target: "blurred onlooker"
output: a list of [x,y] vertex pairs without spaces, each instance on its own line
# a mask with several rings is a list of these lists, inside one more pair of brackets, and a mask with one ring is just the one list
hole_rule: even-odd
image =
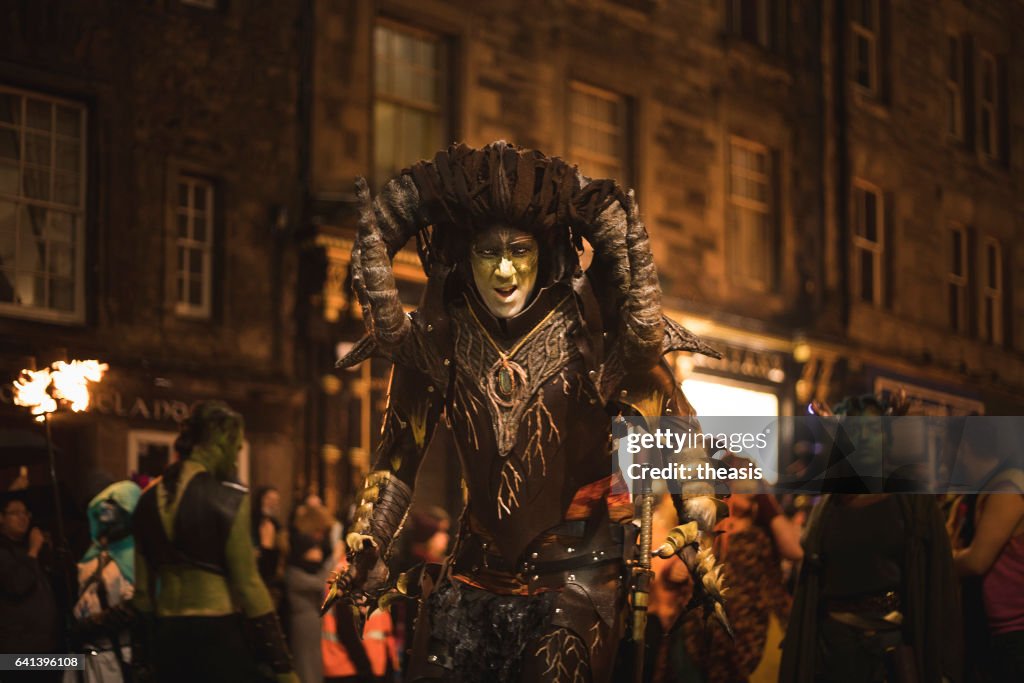
[[[75,624],[75,644],[77,651],[85,653],[84,681],[92,683],[117,683],[131,679],[129,665],[131,660],[129,626],[132,614],[129,602],[134,594],[134,540],[131,534],[131,517],[141,495],[139,487],[133,481],[121,481],[110,485],[93,498],[87,508],[92,544],[78,563],[79,598],[73,609]],[[65,683],[80,683],[78,672],[66,671],[64,677]]]
[[286,539],[280,520],[281,498],[279,491],[274,486],[266,486],[257,489],[254,499],[254,512],[251,519],[253,544],[257,555],[257,565],[260,575],[268,589],[276,609],[280,609],[284,591],[284,550],[286,546]]
[[[59,640],[58,614],[53,590],[47,570],[51,546],[42,531],[31,524],[31,512],[21,498],[8,496],[3,497],[0,512],[0,649],[6,653],[53,653],[57,651]],[[59,671],[56,676],[39,676],[38,679],[59,680]]]
[[319,609],[332,564],[332,550],[329,534],[335,520],[319,499],[309,498],[296,508],[289,533],[289,549],[285,571],[289,634],[296,672],[303,683],[320,683],[324,677],[320,644],[321,628]]
[[[688,624],[688,642],[692,656],[704,672],[704,680],[711,682],[777,681],[781,653],[779,648],[790,606],[782,572],[782,559],[797,561],[803,556],[797,525],[785,515],[774,495],[759,492],[757,482],[732,480],[728,499],[729,515],[716,526],[715,554],[724,564],[724,580],[728,590],[726,609],[735,636],[730,637],[723,629],[712,626],[710,632],[690,618]],[[727,453],[721,462],[727,467],[744,468],[750,459]]]
[[1024,681],[1024,472],[1016,469],[1003,469],[992,476],[985,489],[992,492],[979,495],[976,500],[972,538],[967,546],[954,552],[954,565],[961,576],[981,576],[981,592],[990,634],[988,664],[991,681]]
[[[392,617],[388,610],[374,609],[365,621],[361,638],[357,635],[356,622],[350,612],[351,606],[339,600],[322,619],[321,646],[325,683],[382,683],[391,679],[398,668],[398,647],[394,635]],[[343,558],[335,567],[336,572],[345,572],[346,562]]]
[[410,559],[416,562],[438,563],[443,562],[447,554],[450,537],[450,517],[441,507],[431,506],[427,508],[415,510],[411,513],[408,533]]
[[[686,649],[685,634],[680,622],[685,616],[684,611],[693,591],[692,578],[683,561],[677,554],[667,558],[653,557],[651,568],[654,574],[651,584],[648,602],[648,617],[646,634],[645,680],[654,683],[703,683],[703,678]],[[678,517],[670,496],[664,495],[654,510],[652,521],[652,538],[664,538],[678,524]]]

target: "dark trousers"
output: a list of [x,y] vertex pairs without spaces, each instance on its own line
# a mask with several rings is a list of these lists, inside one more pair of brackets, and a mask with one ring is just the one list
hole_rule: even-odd
[[265,679],[259,672],[245,639],[241,617],[236,614],[222,617],[165,617],[157,619],[156,670],[157,678],[160,683],[254,683]]
[[902,635],[898,629],[868,634],[856,628],[826,618],[820,623],[818,669],[815,679],[815,683],[898,683],[891,670],[892,662],[887,653],[902,646]]

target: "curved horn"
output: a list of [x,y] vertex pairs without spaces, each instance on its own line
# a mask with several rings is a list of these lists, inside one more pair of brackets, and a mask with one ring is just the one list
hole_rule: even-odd
[[640,219],[634,194],[631,189],[628,194],[626,245],[631,280],[626,300],[625,335],[627,343],[625,349],[627,362],[656,364],[661,356],[664,334],[664,323],[662,314],[660,285],[646,228]]
[[368,331],[382,347],[391,347],[399,344],[408,332],[410,323],[399,298],[391,261],[392,257],[426,223],[419,208],[419,194],[411,176],[403,174],[386,185],[376,199],[372,201],[366,181],[361,177],[355,182],[360,208],[359,228],[351,259],[352,283],[364,311],[364,321]]
[[632,191],[626,195],[613,181],[594,181],[583,190],[578,201],[577,214],[587,228],[586,236],[594,250],[594,259],[599,265],[610,294],[622,313],[619,323],[619,341],[625,362],[630,365],[654,365],[660,357],[664,335],[664,322],[662,318],[660,286],[646,230],[639,218],[638,210]]

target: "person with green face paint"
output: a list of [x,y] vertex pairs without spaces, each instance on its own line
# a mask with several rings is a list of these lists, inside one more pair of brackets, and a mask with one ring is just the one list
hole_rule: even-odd
[[[357,183],[363,212],[350,269],[369,332],[338,365],[348,368],[374,355],[394,362],[382,437],[348,537],[349,567],[332,582],[323,610],[338,601],[338,614],[394,598],[393,586],[422,598],[406,681],[603,682],[613,679],[619,640],[625,629],[628,566],[638,553],[631,498],[616,465],[611,429],[613,417],[693,414],[661,355],[677,349],[718,355],[662,313],[657,274],[633,195],[611,180],[591,180],[560,159],[497,142],[478,150],[458,144],[402,172],[372,200],[364,182]],[[419,463],[442,416],[449,427],[461,461],[468,501],[446,566],[425,567],[396,581],[389,576],[388,559],[409,508]],[[428,281],[421,307],[409,316],[398,298],[390,258],[414,237]],[[685,548],[700,585],[718,593],[717,573],[700,574],[715,564],[708,554],[696,554],[697,525],[688,506],[680,517],[691,524],[669,553]],[[594,250],[592,265],[584,272],[579,260],[585,238]]]
[[159,681],[249,682],[267,680],[298,682],[269,594],[258,573],[250,531],[250,499],[246,488],[235,482],[238,454],[243,442],[243,418],[222,402],[210,401],[196,404],[175,445],[181,459],[143,493],[134,516],[136,583],[134,605],[140,615],[133,636],[133,664],[141,678]]

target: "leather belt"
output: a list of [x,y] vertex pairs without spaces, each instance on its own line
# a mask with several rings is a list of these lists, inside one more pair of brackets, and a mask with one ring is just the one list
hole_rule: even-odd
[[[468,571],[475,573],[483,568],[515,575],[538,575],[562,572],[589,566],[597,566],[628,558],[630,541],[635,534],[631,529],[632,525],[607,524],[608,534],[599,539],[591,538],[591,543],[586,542],[587,521],[566,522],[550,529],[543,535],[545,540],[528,548],[518,560],[511,561],[491,549],[490,545],[478,535],[470,533],[462,540],[455,563],[456,570],[462,572]],[[575,544],[564,539],[579,539],[583,542]]]
[[892,611],[898,611],[902,604],[900,594],[895,591],[889,591],[882,593],[877,593],[847,598],[832,598],[825,601],[827,612],[842,612],[858,614],[885,614]]

